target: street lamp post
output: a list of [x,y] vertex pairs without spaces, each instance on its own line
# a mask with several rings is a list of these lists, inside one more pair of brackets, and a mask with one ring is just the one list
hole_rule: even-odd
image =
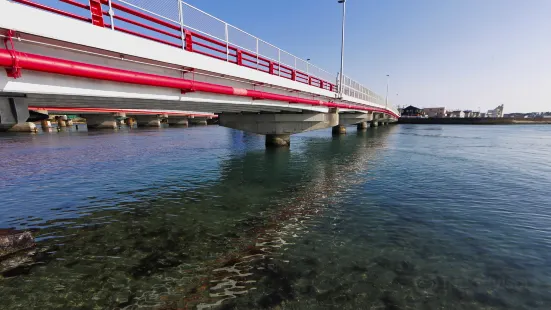
[[340,75],[339,88],[340,98],[344,97],[343,96],[343,92],[344,76],[343,72],[344,62],[344,44],[345,26],[346,6],[346,0],[338,0],[338,4],[339,3],[343,4],[342,17],[342,27],[341,48],[341,58]]
[[388,109],[388,101],[389,89],[389,85],[390,75],[387,74],[386,77],[387,75],[387,84],[386,91],[385,104],[385,108]]
[[309,57],[307,60],[306,58],[307,66],[307,73],[309,76],[309,63],[311,59]]

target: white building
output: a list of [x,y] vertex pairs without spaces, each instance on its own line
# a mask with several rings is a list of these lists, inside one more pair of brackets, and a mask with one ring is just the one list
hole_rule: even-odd
[[447,117],[454,118],[464,118],[465,115],[463,111],[459,110],[454,110],[456,111],[450,111],[447,113]]
[[499,106],[492,110],[488,110],[487,114],[487,117],[496,118],[502,118],[503,116],[504,105],[503,104]]
[[471,110],[466,110],[462,111],[464,112],[464,117],[467,118],[472,118],[473,116],[473,111]]
[[426,116],[430,118],[439,117],[446,117],[446,108],[444,107],[434,107],[432,108],[424,108],[423,111]]

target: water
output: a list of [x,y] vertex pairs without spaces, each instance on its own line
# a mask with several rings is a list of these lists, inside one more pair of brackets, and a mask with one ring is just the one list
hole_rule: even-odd
[[0,139],[0,226],[31,230],[37,239],[37,247],[24,265],[0,277],[0,298],[5,309],[432,309],[551,309],[551,196],[551,126],[439,126],[403,125],[371,129],[362,134],[349,127],[349,135],[333,138],[327,129],[293,136],[291,150],[265,150],[263,137],[214,126],[109,132],[65,132],[45,134],[1,134]]

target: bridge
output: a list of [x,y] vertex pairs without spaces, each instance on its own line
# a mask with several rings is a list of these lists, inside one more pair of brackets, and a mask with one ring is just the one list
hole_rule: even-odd
[[395,122],[400,113],[381,96],[346,76],[341,80],[339,74],[332,74],[318,67],[182,1],[100,0],[0,0],[0,33],[5,45],[0,50],[0,65],[6,69],[6,74],[0,74],[0,127],[6,128],[27,121],[29,108],[56,111],[64,110],[87,112],[95,124],[109,124],[121,114],[112,110],[154,111],[159,110],[165,113],[150,113],[155,118],[201,114],[211,117],[218,116],[220,125],[236,129],[266,135],[266,145],[290,145],[290,135],[304,131],[333,127],[333,133],[344,133],[347,125],[358,124],[359,129]]

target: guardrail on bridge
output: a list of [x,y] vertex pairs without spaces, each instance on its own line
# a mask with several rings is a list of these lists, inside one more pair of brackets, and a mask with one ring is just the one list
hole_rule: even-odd
[[[177,0],[90,0],[85,3],[75,0],[53,0],[56,7],[51,7],[52,0],[10,0],[23,4],[93,24],[172,46],[271,74],[338,93],[338,74],[332,74],[300,58],[203,11],[183,1]],[[343,94],[362,100],[383,105],[385,100],[374,92],[345,76],[343,87]],[[389,109],[396,110],[389,105]]]

